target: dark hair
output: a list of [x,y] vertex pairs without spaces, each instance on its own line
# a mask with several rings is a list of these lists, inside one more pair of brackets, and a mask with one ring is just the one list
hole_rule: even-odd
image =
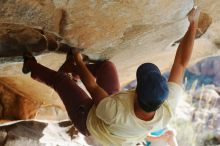
[[144,63],[138,67],[136,74],[137,79],[137,83],[136,92],[138,97],[138,102],[140,106],[144,111],[149,112],[156,111],[166,99],[168,95],[168,88],[166,79],[162,76],[160,71],[158,67],[155,65],[151,63]]

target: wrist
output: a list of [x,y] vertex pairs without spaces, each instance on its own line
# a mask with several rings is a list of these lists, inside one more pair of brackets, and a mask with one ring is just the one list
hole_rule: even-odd
[[190,22],[190,24],[189,29],[192,30],[197,30],[198,28],[198,24],[194,21]]
[[74,56],[74,58],[76,62],[83,62],[83,59],[81,54],[79,53],[75,53]]

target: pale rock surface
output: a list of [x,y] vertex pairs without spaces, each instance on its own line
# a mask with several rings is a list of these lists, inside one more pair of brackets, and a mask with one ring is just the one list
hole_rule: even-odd
[[[65,22],[60,25],[64,30],[60,34],[75,46],[86,48],[85,53],[89,54],[91,57],[100,58],[110,58],[114,57],[124,58],[123,55],[128,55],[132,53],[135,48],[135,56],[149,52],[152,50],[162,50],[172,42],[181,37],[186,30],[188,24],[186,15],[192,7],[194,1],[190,0],[183,1],[179,0],[172,1],[170,0],[162,1],[164,0],[150,1],[147,0],[135,1],[128,0],[124,1],[90,1],[86,0],[82,1],[76,0],[72,0],[68,1],[61,1],[63,2],[54,1],[54,5],[65,10],[66,12]],[[2,5],[2,11],[6,14],[0,17],[3,22],[12,22],[12,17],[18,17],[21,23],[23,24],[35,26],[40,26],[44,28],[44,30],[50,30],[52,23],[52,17],[54,10],[53,2],[48,0],[43,2],[39,1],[34,2],[25,0],[17,0],[14,4],[10,0],[6,0]],[[33,17],[35,10],[40,12],[38,17]],[[145,58],[139,57],[138,62],[146,60]],[[31,9],[24,14],[22,12],[29,8]],[[16,7],[18,11],[13,11],[10,9],[15,9]],[[150,48],[147,48],[148,44],[152,44]],[[42,21],[48,22],[48,26],[44,23]],[[31,21],[28,19],[33,18]],[[61,64],[57,62],[59,66]]]
[[69,121],[54,122],[50,121],[28,120],[24,121],[23,119],[23,121],[19,121],[9,122],[6,124],[2,124],[0,127],[0,144],[6,146],[20,146],[18,145],[27,146],[31,145],[34,146],[53,146],[57,145],[62,146],[85,146],[94,145],[94,143],[91,138],[86,138],[75,130],[75,131],[72,136],[68,134],[68,130],[72,127],[72,123]]
[[[173,61],[177,45],[170,46],[182,37],[188,27],[187,14],[193,6],[193,0],[129,0],[121,1],[111,0],[107,1],[91,0],[47,0],[43,1],[39,0],[34,1],[26,0],[4,0],[0,2],[0,22],[18,23],[34,27],[41,27],[43,30],[58,33],[71,44],[78,47],[86,48],[85,53],[92,58],[97,59],[108,58],[115,63],[119,72],[120,82],[122,86],[135,78],[135,72],[138,65],[144,62],[153,62],[159,66],[162,71],[169,70]],[[8,93],[12,99],[19,99],[22,106],[27,105],[24,97],[28,97],[31,106],[27,108],[29,112],[19,117],[19,113],[15,114],[16,118],[31,118],[36,117],[42,119],[62,120],[67,117],[62,104],[57,94],[50,88],[30,79],[30,75],[23,76],[21,70],[22,62],[10,62],[10,60],[0,65],[0,76],[1,89],[5,89],[0,93]],[[191,63],[195,62],[204,57],[220,54],[219,50],[220,46],[220,1],[212,0],[195,0],[195,2],[205,14],[202,17],[206,20],[201,22],[203,30],[205,34],[196,40]],[[65,55],[54,53],[46,53],[37,57],[38,61],[48,67],[57,70],[65,59]],[[26,138],[16,143],[39,144],[39,141],[32,141]],[[188,105],[190,110],[181,114],[187,119],[194,108]],[[184,134],[188,137],[182,137],[182,141],[188,141],[189,132]],[[0,114],[4,113],[4,106],[0,105]],[[4,129],[0,137],[5,137]],[[39,109],[42,105],[45,109]],[[7,145],[13,145],[9,141]],[[33,107],[31,103],[36,103]],[[210,25],[209,30],[206,29]],[[26,110],[18,110],[24,112]]]
[[[49,121],[29,120],[21,120],[23,121],[19,121],[9,122],[0,126],[0,144],[6,146],[15,146],[20,145],[27,146],[31,145],[36,146],[58,146],[56,145],[63,146],[102,146],[97,143],[96,143],[92,137],[86,137],[82,135],[77,131],[72,135],[71,136],[68,132],[72,125],[70,121],[53,122]],[[159,141],[157,142],[153,142],[151,146],[167,146],[167,143],[164,141]],[[144,144],[140,143],[139,146],[143,145]]]
[[[0,115],[0,121],[3,119],[12,120],[31,119],[35,119],[35,118],[39,119],[58,120],[65,119],[67,118],[67,114],[65,110],[65,108],[56,92],[50,88],[45,85],[41,85],[41,86],[46,88],[39,88],[39,86],[35,86],[36,81],[32,80],[28,81],[28,83],[27,84],[27,80],[17,80],[17,77],[2,77],[0,81]],[[26,89],[28,89],[26,93],[25,91],[27,90],[20,90],[19,86],[21,86]],[[30,93],[36,92],[34,91],[38,91],[38,95],[34,94],[30,95]]]
[[[134,78],[136,69],[139,64],[146,61],[153,61],[159,57],[166,57],[158,52],[167,52],[172,53],[176,50],[166,51],[166,47],[184,34],[188,26],[187,15],[193,5],[193,0],[166,0],[148,1],[150,0],[133,1],[129,0],[123,1],[91,1],[85,0],[81,1],[77,0],[63,1],[52,1],[48,0],[44,1],[36,0],[38,1],[17,0],[14,2],[10,0],[3,0],[0,9],[2,13],[0,22],[17,23],[35,27],[40,26],[45,31],[52,31],[58,33],[70,43],[78,47],[86,48],[85,53],[92,58],[110,58],[116,64],[119,74],[121,85],[123,85]],[[42,103],[46,101],[52,101],[48,104],[54,104],[51,98],[58,100],[57,94],[51,94],[51,89],[33,81],[28,76],[24,77],[21,71],[22,63],[18,62],[10,63],[10,61],[4,61],[5,63],[0,64],[0,74],[2,82],[7,82],[8,86],[13,86],[11,87],[19,91],[19,95],[24,94],[32,100]],[[45,41],[38,30],[32,30],[28,28],[23,31],[22,25],[20,30],[16,30],[12,29],[12,32],[19,32],[9,36],[20,41],[22,36],[26,42],[34,43]],[[54,53],[47,53],[37,57],[38,62],[52,69],[57,70],[64,60],[65,55]],[[170,65],[169,61],[161,65],[163,70]],[[11,26],[6,24],[2,26],[5,30],[10,30]],[[65,15],[56,15],[61,8]],[[28,32],[33,32],[33,38],[29,36]],[[60,27],[59,31],[56,29],[58,24]],[[54,18],[57,18],[56,24]],[[5,25],[10,28],[6,29]],[[3,35],[2,39],[6,37]]]
[[4,1],[0,1],[0,11],[1,15],[0,18],[0,22],[8,23],[12,23],[23,24],[35,27],[39,27],[47,30],[48,31],[59,33],[61,28],[60,27],[61,20],[63,15],[64,15],[62,10],[56,8],[51,0],[47,0],[43,1],[39,0],[34,1],[26,0],[2,0]]

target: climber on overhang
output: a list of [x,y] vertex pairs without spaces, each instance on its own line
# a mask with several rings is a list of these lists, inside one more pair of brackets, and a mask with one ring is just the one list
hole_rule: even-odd
[[[67,55],[66,60],[59,70],[60,71],[54,71],[39,64],[31,53],[27,52],[24,53],[24,62],[22,70],[25,74],[31,72],[31,77],[34,79],[44,83],[53,88],[60,96],[66,108],[67,112],[75,127],[83,134],[87,136],[90,135],[97,140],[96,141],[105,146],[110,145],[134,145],[139,142],[144,140],[150,132],[166,127],[172,117],[177,105],[183,94],[182,82],[185,69],[190,59],[193,47],[198,21],[198,16],[195,9],[192,10],[189,15],[190,24],[188,30],[179,45],[169,78],[167,82],[156,65],[149,63],[145,63],[139,66],[136,73],[137,81],[137,86],[135,90],[119,92],[119,81],[116,69],[113,63],[109,61],[101,61],[94,63],[85,63],[83,60],[83,56],[79,53],[72,53],[71,48]],[[76,84],[79,79],[83,82],[90,95],[90,96]],[[72,78],[71,78],[64,72],[72,72]]]

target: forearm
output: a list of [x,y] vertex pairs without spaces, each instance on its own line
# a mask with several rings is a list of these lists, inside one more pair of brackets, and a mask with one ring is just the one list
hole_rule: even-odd
[[75,55],[75,57],[76,63],[80,78],[81,78],[81,80],[90,94],[96,106],[99,102],[104,98],[108,96],[107,92],[103,89],[96,83],[96,79],[89,70],[83,61],[79,56]]
[[194,22],[192,22],[189,27],[187,32],[180,43],[180,44],[177,51],[176,58],[179,62],[179,66],[180,65],[184,67],[186,67],[188,64],[191,57],[192,52],[194,44],[195,34],[196,36],[196,31],[197,27],[196,27]]
[[173,66],[172,67],[169,79],[170,82],[174,82],[180,84],[181,86],[184,73],[185,69],[187,66],[191,57],[192,52],[194,43],[195,35],[196,35],[196,31],[197,27],[194,22],[191,22],[189,27],[188,30],[180,43],[180,44],[177,50]]
[[91,87],[95,86],[96,82],[96,80],[94,76],[92,74],[88,69],[84,62],[81,60],[76,60],[77,69],[79,73],[80,78],[83,83],[89,92],[90,88],[93,88]]

